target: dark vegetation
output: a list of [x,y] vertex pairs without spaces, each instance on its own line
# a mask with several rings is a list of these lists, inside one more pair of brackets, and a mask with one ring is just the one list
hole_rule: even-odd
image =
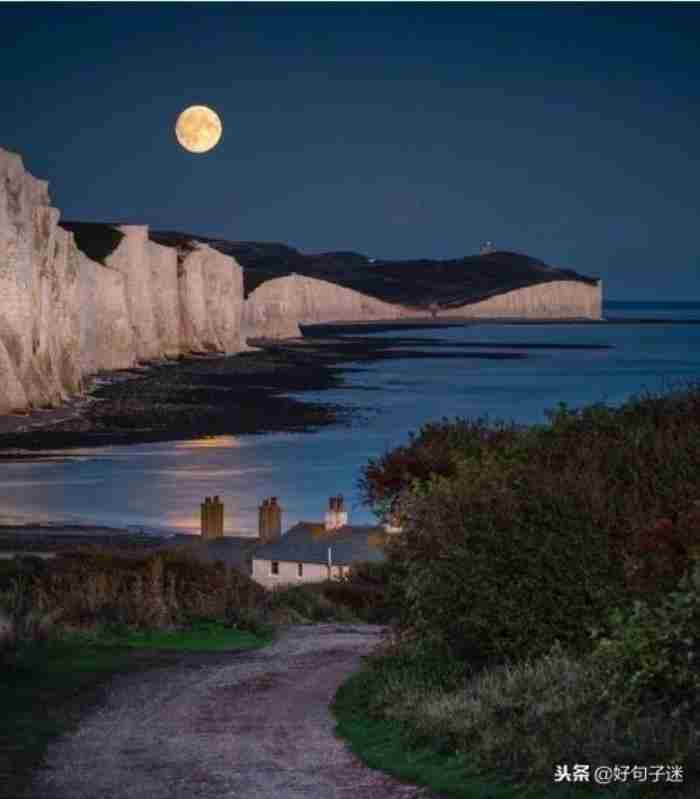
[[537,787],[537,796],[587,795],[595,786],[575,788],[552,784],[556,764],[625,765],[677,764],[684,768],[684,783],[627,781],[613,784],[604,793],[618,797],[697,796],[700,765],[700,387],[693,385],[664,395],[639,397],[616,409],[599,404],[577,412],[558,407],[548,424],[520,430],[510,425],[454,420],[428,424],[406,444],[367,464],[361,482],[366,501],[382,513],[392,510],[401,516],[404,531],[391,542],[387,567],[388,596],[400,612],[397,638],[348,689],[356,700],[340,697],[340,718],[350,722],[352,702],[363,707],[355,721],[359,749],[377,721],[399,724],[404,742],[460,763],[450,796],[481,796],[457,790],[476,774],[501,774],[501,784]]
[[[594,285],[597,278],[585,277],[569,269],[554,268],[535,258],[518,253],[503,251],[448,260],[419,259],[402,261],[372,260],[360,253],[346,251],[306,254],[284,244],[256,242],[236,242],[170,231],[150,231],[150,239],[160,244],[180,249],[190,249],[193,242],[200,242],[236,259],[244,271],[244,291],[246,297],[263,282],[294,273],[335,283],[385,301],[424,309],[435,303],[442,308],[455,307],[526,286],[559,280],[572,280]],[[66,221],[60,225],[75,234],[77,246],[90,257],[100,262],[116,248],[121,236],[113,224]]]
[[65,221],[61,221],[59,225],[66,230],[73,233],[77,247],[91,259],[105,265],[105,260],[117,247],[125,235],[114,225],[99,223],[92,223]]

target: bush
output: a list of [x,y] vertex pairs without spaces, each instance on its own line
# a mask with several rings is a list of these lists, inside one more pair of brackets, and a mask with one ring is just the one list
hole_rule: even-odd
[[675,519],[663,518],[648,526],[632,537],[623,554],[627,586],[631,593],[650,598],[657,594],[663,594],[674,586],[689,567],[694,558],[700,557],[700,502],[695,502],[689,511],[679,514]]
[[[440,425],[438,437],[450,441],[450,474],[440,476],[428,472],[402,487],[401,510],[404,530],[389,546],[390,587],[396,592],[403,625],[449,645],[453,654],[482,663],[545,653],[556,640],[579,652],[590,650],[589,627],[600,624],[611,606],[623,605],[645,579],[647,592],[662,592],[687,564],[700,543],[700,525],[691,510],[700,493],[700,391],[697,386],[667,396],[638,398],[615,410],[600,404],[577,412],[561,407],[550,414],[550,425],[520,431],[496,429],[491,437],[483,426],[458,423]],[[657,519],[670,519],[672,535],[645,554],[644,531]],[[376,496],[382,496],[387,481],[397,478],[396,464],[386,457],[387,474],[375,472]],[[422,461],[419,450],[438,433],[433,432],[411,443],[411,455],[424,464],[435,455],[430,445]]]
[[597,619],[623,591],[622,567],[608,551],[605,533],[594,526],[575,498],[562,492],[554,479],[546,481],[522,467],[505,468],[497,461],[461,465],[458,480],[436,479],[423,488],[416,488],[404,506],[407,519],[404,530],[389,551],[389,561],[397,567],[398,592],[402,594],[402,624],[415,629],[420,635],[447,643],[453,654],[478,667],[507,658],[535,656],[548,650],[556,640],[580,650],[588,646],[587,624]]
[[400,690],[391,691],[389,704],[385,703],[387,674],[394,668],[390,662],[384,669],[384,681],[378,684],[375,676],[369,703],[380,704],[382,715],[400,721],[413,732],[409,737],[418,742],[427,742],[449,752],[468,753],[484,772],[506,772],[512,779],[531,785],[550,785],[556,764],[585,762],[593,766],[608,763],[674,763],[684,765],[686,792],[677,791],[683,786],[655,785],[622,786],[612,796],[659,796],[653,789],[671,789],[673,796],[695,796],[696,775],[700,772],[698,729],[690,714],[672,716],[668,709],[653,703],[624,708],[601,697],[601,688],[605,675],[590,655],[579,659],[556,645],[549,652],[538,658],[482,670],[462,685],[456,685],[454,680],[432,685],[431,690],[415,690],[407,676],[393,682]]
[[655,603],[636,599],[631,606],[616,609],[611,612],[605,626],[592,630],[592,637],[598,642],[592,656],[604,675],[602,682],[603,698],[623,706],[660,699],[671,706],[677,714],[700,709],[700,560],[681,579],[676,590],[662,597]]
[[263,604],[267,596],[265,589],[247,577],[221,564],[203,563],[188,552],[164,551],[145,557],[142,552],[108,552],[94,547],[81,549],[41,565],[22,562],[10,580],[11,586],[0,593],[0,600],[13,617],[19,638],[35,638],[47,634],[54,626],[66,630],[88,630],[107,624],[154,629],[190,623],[202,618],[225,618]]
[[363,468],[358,483],[364,503],[374,507],[380,516],[384,516],[408,487],[416,481],[424,481],[436,476],[455,477],[458,463],[466,458],[478,460],[485,453],[497,450],[508,450],[520,441],[516,426],[503,423],[490,423],[485,418],[473,421],[458,418],[452,423],[445,416],[440,422],[429,422],[422,427],[418,434],[410,433],[408,445],[398,447],[385,453],[380,459],[370,459]]
[[342,580],[325,582],[323,590],[324,596],[336,605],[341,605],[350,609],[357,618],[369,623],[386,624],[398,616],[398,609],[395,605],[389,587],[391,570],[387,562],[356,562],[351,568],[349,573]]
[[309,584],[276,587],[273,591],[270,604],[271,612],[276,619],[290,619],[281,623],[328,622],[332,621],[349,622],[358,620],[349,607],[340,603],[336,604],[324,595],[327,590],[333,590],[333,584],[329,581]]

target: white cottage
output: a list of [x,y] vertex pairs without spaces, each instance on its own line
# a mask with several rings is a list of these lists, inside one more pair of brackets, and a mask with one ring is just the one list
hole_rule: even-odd
[[342,496],[330,498],[328,510],[325,515],[324,523],[300,522],[279,537],[256,547],[253,553],[251,577],[259,583],[269,588],[282,585],[318,582],[345,576],[355,561],[384,561],[383,545],[385,538],[385,529],[375,526],[353,526],[348,524]]

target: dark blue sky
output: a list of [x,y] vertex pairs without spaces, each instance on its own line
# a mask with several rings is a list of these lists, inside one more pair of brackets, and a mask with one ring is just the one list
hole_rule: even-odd
[[[0,6],[0,147],[21,153],[30,172],[50,180],[53,201],[67,219],[128,221],[230,239],[282,241],[306,251],[353,249],[377,258],[455,257],[476,252],[482,240],[603,278],[607,299],[700,299],[698,244],[700,108],[700,4],[276,4],[32,4]],[[221,116],[225,130],[218,148],[205,155],[188,154],[177,145],[172,128],[179,112],[190,104],[210,104]]]

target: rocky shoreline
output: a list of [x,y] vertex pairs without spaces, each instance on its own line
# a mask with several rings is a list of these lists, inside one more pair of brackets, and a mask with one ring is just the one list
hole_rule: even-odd
[[[99,375],[92,379],[86,394],[57,409],[0,417],[0,459],[51,457],[52,450],[190,439],[205,436],[255,434],[274,432],[308,432],[329,424],[350,423],[351,410],[328,403],[301,401],[284,395],[292,392],[329,390],[343,385],[342,366],[349,362],[369,362],[389,358],[426,358],[418,348],[426,345],[422,339],[404,339],[398,347],[395,339],[332,336],[323,331],[327,337],[278,340],[250,340],[257,349],[230,356],[191,357]],[[470,353],[447,351],[430,357],[496,359],[525,357],[510,353]]]
[[[343,384],[342,372],[347,362],[369,363],[388,358],[425,359],[424,347],[441,345],[443,352],[431,351],[431,358],[480,359],[513,359],[527,357],[524,351],[538,347],[565,348],[566,344],[446,344],[438,339],[440,328],[469,325],[475,321],[437,318],[315,324],[303,329],[304,337],[283,339],[248,339],[251,349],[234,355],[199,355],[160,360],[117,371],[96,374],[88,381],[85,392],[57,408],[35,410],[25,414],[0,415],[0,460],[43,457],[52,457],[52,450],[181,440],[216,435],[238,435],[283,432],[310,432],[326,425],[350,423],[352,411],[338,405],[294,399],[284,394],[340,388]],[[601,320],[559,320],[556,324],[582,324],[592,327],[609,324],[666,324],[677,320],[608,318]],[[391,332],[435,328],[438,338],[393,338]],[[545,320],[508,320],[508,325],[542,325]],[[501,320],[479,320],[476,324],[505,323]],[[583,348],[603,348],[608,345],[587,345]],[[700,320],[681,320],[686,325]]]

